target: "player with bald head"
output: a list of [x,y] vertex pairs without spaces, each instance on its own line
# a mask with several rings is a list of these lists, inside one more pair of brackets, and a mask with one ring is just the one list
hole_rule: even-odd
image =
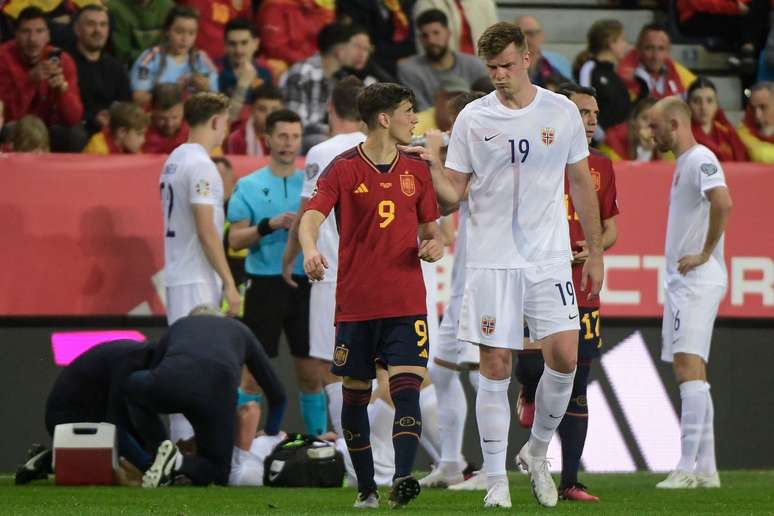
[[656,487],[669,489],[703,487],[707,488],[720,487],[715,458],[713,421],[714,411],[706,370],[714,322],[721,301],[726,291],[727,275],[723,254],[723,234],[733,205],[722,168],[716,156],[706,147],[697,143],[691,129],[691,114],[689,106],[678,97],[665,97],[654,106],[650,123],[658,151],[671,150],[677,158],[674,178],[671,189],[665,249],[666,268],[664,312],[662,330],[662,360],[672,362],[681,397],[681,457],[675,469]]

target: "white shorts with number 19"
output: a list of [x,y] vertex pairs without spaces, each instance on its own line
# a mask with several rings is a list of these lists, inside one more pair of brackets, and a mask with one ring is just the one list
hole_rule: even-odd
[[458,337],[462,340],[486,346],[523,350],[524,321],[526,321],[533,339],[538,340],[562,331],[580,331],[579,315],[573,287],[570,263],[562,261],[534,267],[515,269],[489,269],[467,268],[466,279],[461,312]]

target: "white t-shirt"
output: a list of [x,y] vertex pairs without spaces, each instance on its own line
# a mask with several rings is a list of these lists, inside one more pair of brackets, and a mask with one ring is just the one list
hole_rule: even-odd
[[679,273],[677,269],[679,259],[685,256],[699,254],[703,249],[708,230],[710,205],[705,193],[713,188],[726,186],[723,170],[717,158],[706,146],[696,144],[678,158],[670,195],[669,212],[665,248],[666,270],[666,286],[671,287],[683,285],[727,285],[727,274],[723,255],[724,237],[720,238],[709,259],[706,263],[694,269],[684,276]]
[[160,177],[161,203],[164,223],[165,261],[165,283],[166,287],[199,283],[211,283],[220,284],[220,279],[214,269],[210,266],[198,237],[192,209],[194,204],[208,204],[213,206],[213,222],[222,241],[224,222],[224,191],[221,177],[204,147],[198,144],[187,143],[179,146],[171,153],[165,163]]
[[523,109],[511,109],[504,106],[494,92],[467,105],[456,119],[447,153],[446,167],[459,172],[473,174],[469,186],[469,208],[467,258],[467,268],[511,269],[530,267],[554,261],[570,261],[571,255],[564,197],[565,166],[584,160],[589,154],[584,128],[577,107],[565,97],[538,87],[536,97]]
[[[301,197],[307,199],[312,197],[318,178],[334,158],[365,140],[366,136],[360,132],[335,135],[329,139],[314,146],[307,152],[306,161],[305,180],[302,188]],[[337,277],[337,270],[339,238],[334,212],[332,210],[319,229],[319,235],[317,245],[320,254],[326,258],[328,265],[324,278],[321,282],[335,282]]]
[[450,297],[458,297],[464,295],[466,259],[467,233],[467,226],[469,215],[468,201],[462,201],[459,205],[459,227],[456,238],[452,271]]

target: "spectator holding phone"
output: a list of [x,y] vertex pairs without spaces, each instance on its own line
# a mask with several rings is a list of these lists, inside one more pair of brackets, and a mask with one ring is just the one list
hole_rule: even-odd
[[176,83],[181,85],[187,94],[208,91],[218,92],[218,73],[216,67],[205,52],[195,47],[199,15],[190,7],[177,5],[170,10],[165,20],[163,28],[163,41],[160,46],[149,49],[142,53],[132,67],[130,77],[134,101],[144,107],[148,106],[152,99],[152,90],[157,83]]
[[6,120],[11,123],[30,113],[37,116],[48,126],[51,139],[51,150],[55,152],[79,152],[86,140],[86,134],[80,126],[83,110],[79,92],[76,67],[71,57],[65,52],[49,44],[50,36],[43,11],[35,6],[23,10],[18,16],[14,40],[0,46],[0,99],[4,102]]

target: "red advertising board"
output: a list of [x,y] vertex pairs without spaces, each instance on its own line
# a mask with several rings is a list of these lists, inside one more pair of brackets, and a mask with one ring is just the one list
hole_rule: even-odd
[[[0,155],[0,172],[5,192],[0,203],[0,227],[3,243],[0,259],[0,315],[85,315],[163,314],[163,256],[162,225],[158,178],[165,156]],[[606,255],[606,284],[602,299],[606,316],[661,316],[662,300],[660,273],[664,268],[663,248],[673,163],[617,163],[616,168],[620,208],[618,242]],[[720,308],[720,316],[741,317],[774,317],[774,234],[769,213],[774,202],[774,166],[729,163],[724,167],[735,204],[727,232],[725,253],[729,274],[729,290]],[[231,157],[237,176],[256,169],[264,163],[250,157]]]

